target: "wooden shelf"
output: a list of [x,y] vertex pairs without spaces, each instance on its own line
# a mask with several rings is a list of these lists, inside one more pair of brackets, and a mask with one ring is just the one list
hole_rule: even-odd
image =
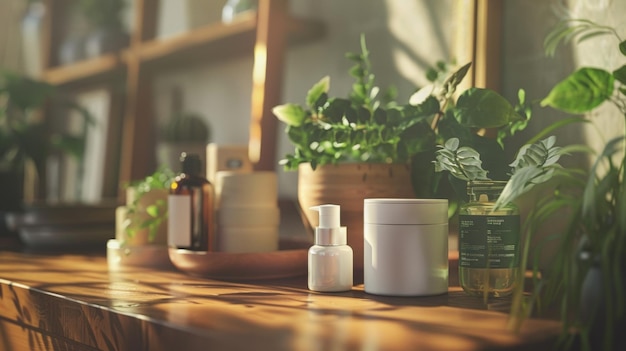
[[120,73],[125,71],[128,52],[128,49],[118,53],[108,54],[98,57],[81,61],[67,65],[60,66],[49,69],[44,72],[43,79],[53,85],[67,87],[83,86],[95,83],[99,81],[112,73]]
[[[121,73],[125,71],[129,55],[138,55],[139,61],[151,68],[162,68],[166,66],[178,66],[186,64],[213,62],[235,57],[252,54],[256,40],[257,16],[253,13],[242,15],[230,24],[220,23],[210,24],[170,38],[152,40],[141,43],[136,53],[132,53],[128,48],[118,53],[107,54],[103,56],[49,69],[44,74],[44,79],[49,83],[57,86],[70,87],[83,86],[96,83],[111,73]],[[294,18],[288,18],[287,28],[289,32],[288,39],[290,45],[295,45],[323,37],[326,27],[319,21]]]
[[152,67],[156,66],[160,67],[164,64],[177,64],[200,60],[207,62],[252,53],[255,37],[257,23],[256,14],[244,14],[235,21],[229,24],[220,23],[210,24],[171,38],[153,40],[142,44],[138,53],[140,61]]
[[[42,79],[65,90],[84,91],[95,87],[107,89],[112,97],[109,121],[119,121],[111,124],[108,132],[107,154],[119,158],[118,167],[110,167],[117,170],[117,185],[143,178],[153,172],[156,166],[155,147],[156,142],[154,133],[147,132],[155,129],[156,123],[153,110],[152,87],[154,76],[160,72],[185,68],[193,64],[207,64],[226,61],[241,57],[253,57],[250,131],[249,144],[250,158],[255,170],[273,170],[276,166],[276,136],[277,121],[272,112],[272,107],[280,104],[286,47],[321,38],[325,35],[325,27],[321,21],[298,19],[289,14],[289,0],[259,0],[256,13],[241,14],[231,23],[214,23],[168,38],[156,38],[159,0],[132,0],[135,10],[134,27],[129,35],[129,46],[117,52],[63,66],[55,66],[54,53],[59,46],[64,34],[65,15],[71,4],[67,0],[45,0],[51,11],[47,12],[47,21],[46,67]],[[124,190],[106,188],[102,193],[110,197],[117,190],[117,196],[123,203],[125,195]],[[113,181],[111,188],[116,187]]]

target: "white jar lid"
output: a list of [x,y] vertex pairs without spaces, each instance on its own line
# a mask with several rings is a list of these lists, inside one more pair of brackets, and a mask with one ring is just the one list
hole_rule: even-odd
[[448,222],[448,199],[407,199],[385,198],[364,199],[364,224],[410,225],[442,224]]

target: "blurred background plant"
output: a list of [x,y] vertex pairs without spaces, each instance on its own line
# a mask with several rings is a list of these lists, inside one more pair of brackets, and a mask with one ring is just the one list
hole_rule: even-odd
[[[55,93],[52,86],[44,82],[35,80],[13,72],[5,71],[0,73],[0,171],[14,176],[11,178],[21,182],[17,184],[6,184],[7,189],[13,187],[15,192],[20,189],[26,169],[31,165],[34,170],[38,185],[43,186],[47,158],[51,153],[56,151],[66,153],[79,159],[83,156],[86,136],[84,132],[78,135],[60,132],[51,132],[48,123],[41,116],[40,110],[48,103],[52,104],[51,99]],[[55,103],[64,108],[78,112],[85,120],[85,131],[87,125],[94,122],[88,111],[75,103],[64,99],[57,99]],[[7,206],[15,207],[15,203]]]

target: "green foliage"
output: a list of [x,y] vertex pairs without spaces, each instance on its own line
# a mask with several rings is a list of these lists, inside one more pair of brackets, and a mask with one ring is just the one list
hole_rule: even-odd
[[[54,95],[54,88],[47,83],[35,80],[10,72],[0,72],[0,167],[21,173],[25,160],[32,160],[38,172],[42,173],[46,159],[51,152],[58,150],[79,158],[84,154],[85,134],[77,135],[50,132],[45,122],[38,113],[43,104]],[[95,122],[89,112],[76,103],[65,101],[56,101],[58,106],[77,111],[85,120],[87,124]]]
[[[557,163],[563,152],[562,148],[554,146],[556,138],[552,136],[535,143],[525,145],[520,149],[514,162],[510,164],[511,170],[511,177],[495,204],[494,211],[504,206],[529,191],[535,186],[551,179],[557,169],[561,167]],[[436,151],[435,172],[448,171],[452,176],[465,181],[488,180],[487,171],[483,169],[479,153],[471,147],[461,146],[458,138],[451,138]]]
[[467,146],[459,147],[459,138],[451,138],[445,142],[444,146],[440,146],[436,156],[435,167],[435,172],[448,171],[455,177],[465,181],[482,180],[488,180],[487,175],[487,171],[482,168],[482,162],[480,159],[480,154],[475,150]]
[[561,166],[557,163],[565,151],[560,147],[554,146],[556,141],[554,135],[533,144],[526,144],[520,149],[514,162],[509,165],[512,167],[512,175],[496,202],[494,208],[496,209],[506,205],[532,189],[536,185],[546,182],[551,179]]
[[98,28],[121,29],[122,25],[121,19],[122,13],[126,5],[124,0],[79,0],[78,3],[79,8],[89,22]]
[[393,163],[411,163],[413,169],[419,168],[429,188],[435,188],[439,182],[435,176],[432,162],[437,145],[452,137],[457,137],[470,147],[481,143],[475,132],[475,128],[497,128],[504,130],[502,138],[524,128],[520,122],[527,121],[530,115],[520,115],[521,108],[514,107],[498,94],[490,90],[475,88],[462,92],[456,102],[454,98],[457,88],[470,68],[471,62],[448,75],[448,64],[439,62],[425,74],[434,85],[420,89],[405,105],[395,101],[395,89],[383,95],[380,88],[376,85],[364,36],[361,36],[361,53],[347,53],[345,57],[354,63],[348,72],[355,80],[347,98],[330,97],[330,77],[324,77],[307,92],[305,106],[289,103],[274,107],[273,112],[279,120],[285,123],[288,137],[295,147],[295,151],[280,162],[287,170],[295,170],[299,164],[309,162],[314,169],[319,165],[348,162]]
[[613,95],[615,79],[611,73],[601,69],[595,68],[583,67],[575,72],[559,83],[551,90],[548,96],[541,101],[541,107],[549,106],[570,113],[584,113],[592,110],[607,100]]
[[135,190],[135,196],[134,200],[127,208],[127,214],[136,214],[144,211],[149,217],[141,222],[134,222],[128,219],[124,226],[129,237],[133,237],[138,231],[147,229],[149,234],[149,240],[152,241],[156,236],[159,227],[168,217],[168,210],[166,201],[160,199],[151,204],[149,204],[144,208],[139,206],[141,199],[149,192],[155,190],[168,190],[175,176],[174,172],[166,168],[161,168],[152,174],[141,180],[132,183],[127,186]]
[[[624,183],[624,172],[626,161],[624,150],[625,133],[608,141],[586,176],[579,170],[556,169],[559,178],[558,188],[540,200],[528,216],[527,223],[527,240],[523,262],[527,262],[528,246],[535,230],[558,215],[569,213],[564,231],[553,235],[561,240],[560,248],[555,255],[548,276],[559,278],[548,281],[541,281],[534,275],[540,289],[536,289],[528,303],[523,297],[522,281],[518,281],[518,287],[514,293],[512,315],[515,327],[519,328],[520,320],[529,313],[530,306],[542,297],[546,304],[556,303],[560,305],[565,341],[571,341],[571,328],[581,329],[583,348],[589,349],[589,326],[595,321],[581,320],[579,316],[582,282],[593,260],[598,260],[602,273],[604,310],[598,314],[603,316],[603,347],[607,350],[613,349],[614,322],[626,318],[626,299],[624,270],[626,266],[626,212],[626,187]],[[572,73],[553,88],[540,104],[567,112],[578,114],[592,111],[605,102],[611,102],[626,119],[626,66],[622,65],[611,72],[599,68],[583,67]],[[618,44],[615,48],[626,57],[626,44],[612,27],[600,25],[588,20],[573,19],[561,22],[545,39],[546,54],[553,55],[558,44],[573,41],[579,42],[603,35],[615,36]],[[552,130],[576,120],[589,122],[583,119],[570,117],[548,128]],[[584,150],[586,147],[574,146],[570,150]],[[583,256],[589,259],[580,260]]]

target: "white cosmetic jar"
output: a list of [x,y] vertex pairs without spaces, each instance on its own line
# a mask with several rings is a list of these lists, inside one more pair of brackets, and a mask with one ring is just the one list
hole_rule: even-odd
[[396,199],[378,198],[364,200],[364,291],[371,294],[397,296],[426,296],[447,293],[448,289],[448,199]]

